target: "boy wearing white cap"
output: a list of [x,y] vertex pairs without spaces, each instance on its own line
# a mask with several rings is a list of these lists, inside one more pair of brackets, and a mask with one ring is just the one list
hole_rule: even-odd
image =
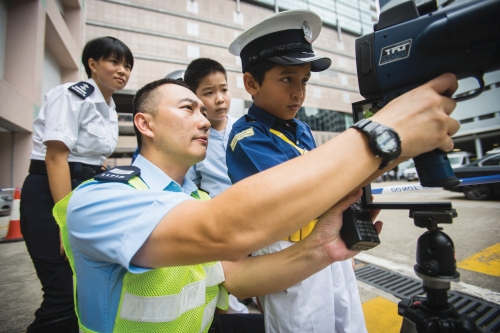
[[[233,183],[306,153],[316,147],[311,131],[308,125],[294,118],[302,105],[306,95],[306,85],[311,73],[326,70],[331,64],[331,59],[314,54],[311,43],[319,36],[322,25],[320,17],[313,12],[301,10],[293,10],[276,14],[258,23],[241,34],[232,43],[229,49],[232,54],[241,57],[245,89],[252,95],[253,103],[249,109],[248,114],[239,119],[234,125],[230,135],[226,156],[229,177]],[[258,297],[264,312],[266,332],[270,333],[315,332],[346,332],[361,333],[366,332],[366,328],[355,277],[350,259],[333,264],[300,283],[283,291]],[[253,255],[263,255],[280,251],[307,237],[316,223],[316,219],[284,240],[275,243],[258,251]]]

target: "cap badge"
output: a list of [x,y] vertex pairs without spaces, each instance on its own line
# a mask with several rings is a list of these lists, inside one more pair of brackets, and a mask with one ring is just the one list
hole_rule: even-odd
[[308,41],[311,45],[313,41],[312,38],[312,33],[311,29],[308,24],[307,21],[304,21],[302,27],[304,33],[304,37],[306,41]]

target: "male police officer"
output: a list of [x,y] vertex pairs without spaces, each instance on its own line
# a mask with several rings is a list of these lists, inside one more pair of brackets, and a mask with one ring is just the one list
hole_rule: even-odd
[[[109,171],[108,176],[81,186],[59,204],[55,211],[62,227],[67,213],[68,230],[63,229],[67,249],[76,276],[77,308],[82,331],[107,332],[138,331],[173,332],[207,332],[216,306],[224,307],[225,290],[241,298],[271,293],[291,286],[335,261],[352,257],[357,253],[347,249],[339,236],[342,212],[360,196],[360,187],[384,171],[376,171],[382,160],[371,152],[364,134],[354,129],[350,129],[310,153],[241,181],[212,200],[202,202],[196,187],[185,175],[190,166],[204,158],[208,141],[207,133],[210,126],[201,101],[179,81],[163,79],[149,84],[138,91],[134,101],[134,120],[141,153],[132,166]],[[450,150],[453,145],[450,136],[458,130],[458,123],[448,117],[456,104],[450,99],[439,94],[457,88],[454,75],[444,75],[392,102],[371,119],[394,128],[402,139],[402,160],[438,148]],[[303,241],[279,253],[251,258],[246,255],[290,234],[317,216],[321,216],[313,232]],[[122,180],[114,183],[105,179]],[[354,191],[346,200],[341,199]]]

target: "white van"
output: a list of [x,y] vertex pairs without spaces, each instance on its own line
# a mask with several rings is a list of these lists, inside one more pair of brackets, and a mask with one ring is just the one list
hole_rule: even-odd
[[450,161],[451,166],[453,169],[457,167],[463,166],[470,163],[470,158],[475,155],[473,154],[468,152],[464,152],[460,151],[462,152],[455,152],[449,153],[447,154],[448,158]]
[[[452,169],[463,166],[470,163],[470,159],[474,154],[467,152],[454,152],[446,154],[450,162]],[[409,181],[418,180],[418,174],[415,167],[414,163],[412,163],[404,170],[403,174],[404,178]]]

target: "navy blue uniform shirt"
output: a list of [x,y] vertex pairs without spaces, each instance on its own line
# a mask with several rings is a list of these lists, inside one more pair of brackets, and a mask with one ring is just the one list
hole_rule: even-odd
[[290,120],[284,120],[274,116],[252,104],[247,114],[236,121],[231,131],[226,152],[226,159],[228,171],[228,175],[233,184],[247,177],[287,161],[302,154],[295,147],[270,131],[272,129],[279,131],[298,147],[310,151],[316,147],[315,142],[310,129],[308,125],[299,120],[294,119]]

